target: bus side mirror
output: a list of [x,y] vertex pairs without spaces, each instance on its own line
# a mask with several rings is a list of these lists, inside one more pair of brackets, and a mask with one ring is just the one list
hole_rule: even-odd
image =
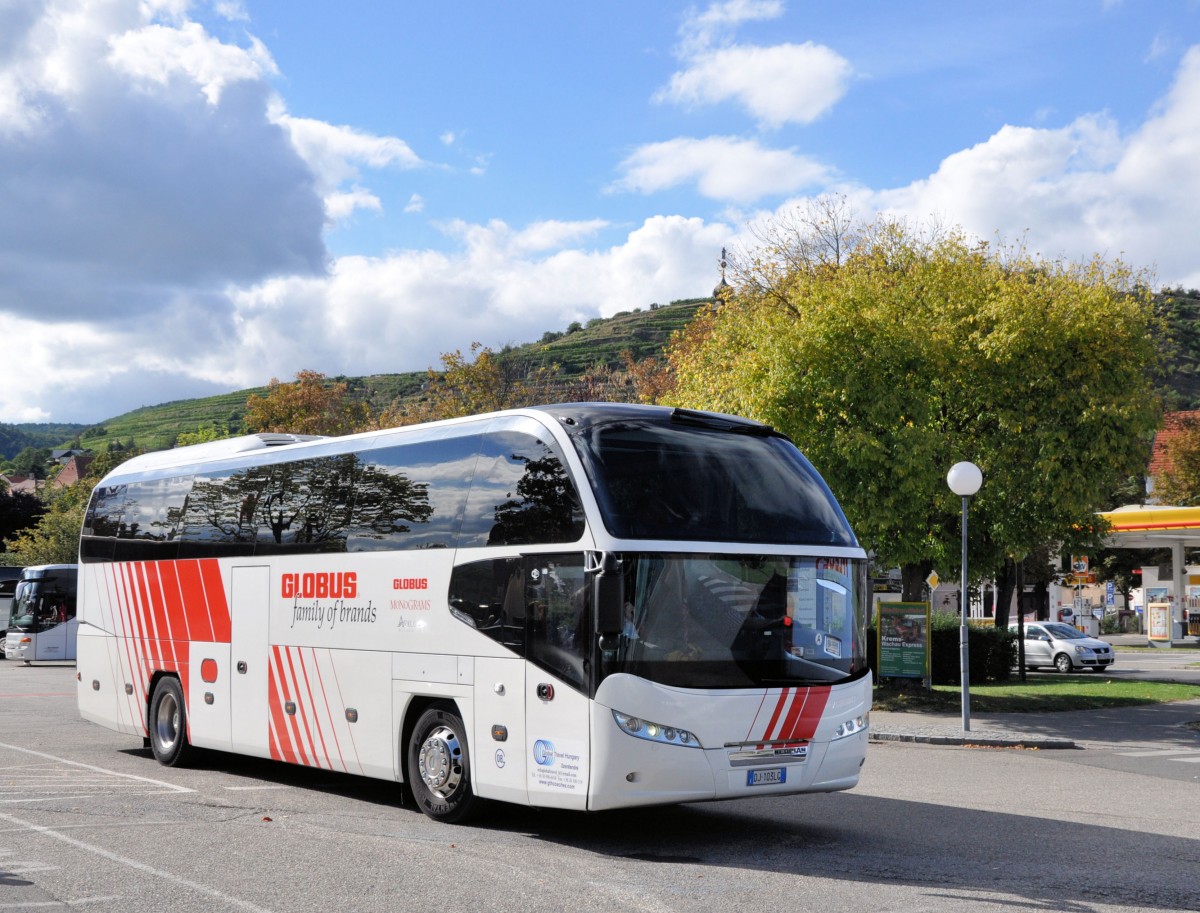
[[588,569],[592,576],[592,603],[595,615],[595,624],[596,632],[601,635],[616,635],[620,633],[623,623],[623,576],[618,558],[615,554],[605,552],[589,554]]

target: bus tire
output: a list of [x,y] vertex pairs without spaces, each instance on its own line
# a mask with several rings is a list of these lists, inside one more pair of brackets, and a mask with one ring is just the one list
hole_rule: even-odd
[[432,706],[421,715],[413,729],[406,751],[406,773],[415,801],[425,814],[436,820],[448,823],[463,822],[477,814],[482,803],[473,791],[470,780],[470,760],[465,727],[451,705],[438,704]]
[[162,676],[155,686],[151,700],[148,725],[152,752],[161,765],[170,767],[185,766],[194,757],[194,749],[187,741],[187,714],[181,686],[177,678],[170,676]]

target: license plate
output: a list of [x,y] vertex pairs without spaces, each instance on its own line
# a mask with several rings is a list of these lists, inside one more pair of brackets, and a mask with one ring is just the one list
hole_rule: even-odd
[[786,782],[786,768],[780,767],[778,768],[770,768],[751,770],[747,772],[747,786],[754,786],[782,784]]

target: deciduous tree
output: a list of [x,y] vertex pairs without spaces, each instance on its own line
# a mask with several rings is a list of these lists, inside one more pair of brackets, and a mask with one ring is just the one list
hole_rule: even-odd
[[346,382],[330,382],[324,374],[309,370],[300,370],[294,382],[281,382],[272,377],[265,395],[250,394],[243,423],[249,432],[273,432],[324,435],[343,435],[367,429],[370,419],[370,410],[366,404],[354,399]]
[[1170,439],[1167,448],[1166,468],[1154,475],[1154,495],[1160,503],[1181,506],[1193,506],[1200,503],[1200,418],[1190,414],[1177,420],[1178,433]]
[[723,307],[703,314],[668,349],[676,380],[674,404],[743,414],[770,423],[793,438],[828,481],[864,544],[885,565],[905,568],[906,598],[918,598],[917,584],[934,565],[947,578],[958,565],[959,501],[946,487],[946,472],[958,460],[971,460],[983,468],[984,484],[971,506],[971,570],[990,573],[1048,541],[1081,536],[1108,492],[1145,461],[1144,441],[1159,417],[1148,370],[1155,356],[1150,330],[1154,319],[1140,277],[1123,265],[1099,260],[1078,264],[1045,261],[1018,249],[992,249],[953,230],[922,234],[885,219],[863,227],[825,221],[798,252],[788,248],[792,228],[740,262],[738,293]]
[[382,427],[402,425],[483,413],[533,404],[541,400],[541,392],[546,382],[556,371],[555,367],[533,369],[510,358],[501,357],[480,342],[473,342],[467,357],[459,350],[441,355],[442,371],[429,370],[425,393],[419,400],[383,414],[376,423]]

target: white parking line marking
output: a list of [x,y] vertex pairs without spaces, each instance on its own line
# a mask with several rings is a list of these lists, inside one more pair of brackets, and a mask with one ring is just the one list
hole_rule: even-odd
[[6,821],[12,824],[55,839],[81,850],[97,855],[116,863],[216,899],[222,902],[253,913],[271,913],[264,908],[216,889],[165,871],[136,860],[124,857],[98,846],[74,839],[59,831],[14,817],[0,811],[0,821]]
[[7,749],[46,759],[78,768],[92,771],[114,777],[122,778],[163,787],[166,791],[186,793],[194,792],[195,790],[158,780],[125,773],[78,762],[6,743],[0,743],[0,749]]

